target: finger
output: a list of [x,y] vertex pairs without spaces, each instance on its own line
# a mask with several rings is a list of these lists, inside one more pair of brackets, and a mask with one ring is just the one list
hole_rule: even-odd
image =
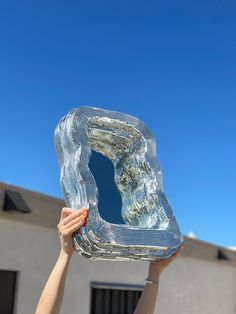
[[79,210],[74,209],[66,207],[62,208],[60,220],[62,220],[66,217],[75,212],[80,212],[85,210],[89,210],[84,208],[83,208]]
[[84,225],[86,224],[86,217],[82,217],[84,216],[80,217],[79,218],[79,219],[75,221],[76,220],[74,220],[67,224],[60,223],[57,225],[57,229],[60,235],[61,234],[62,234],[71,227],[78,224],[78,223],[83,226]]
[[81,209],[81,210],[73,212],[74,213],[71,213],[67,216],[63,218],[63,224],[67,224],[68,222],[72,221],[77,218],[79,217],[86,216],[87,218],[88,214],[88,210],[86,209]]
[[63,219],[62,223],[64,224],[62,225],[66,225],[72,222],[72,224],[74,220],[77,219],[83,219],[87,218],[88,214],[87,216],[87,213],[81,213],[75,212],[77,213],[74,213],[70,215]]
[[167,264],[171,263],[177,256],[177,252],[174,253],[168,258],[164,260],[163,261]]
[[67,229],[81,221],[84,223],[85,223],[87,216],[87,214],[86,213],[82,214],[78,215],[80,216],[75,216],[74,218],[69,221],[70,220],[66,220],[67,218],[67,217],[63,219],[64,220],[59,223],[59,228]]
[[175,258],[180,254],[183,249],[183,245],[181,245],[177,251],[177,252],[174,253],[175,257]]
[[178,251],[174,253],[171,257],[171,259],[173,259],[177,258],[178,254]]
[[181,245],[179,249],[171,256],[171,259],[173,259],[177,258],[181,251],[182,251],[183,247],[183,245]]
[[85,224],[85,217],[80,217],[78,220],[74,221],[74,220],[69,223],[65,225],[63,223],[59,224],[58,225],[58,230],[60,235],[66,235],[68,234],[68,230],[72,227],[75,226],[79,226],[77,225],[81,226]]
[[74,212],[75,211],[71,208],[63,207],[61,213],[61,218],[60,216],[61,220],[67,216]]
[[64,228],[61,232],[62,235],[67,236],[72,236],[73,233],[80,229],[83,225],[84,221],[79,221],[81,222],[78,222],[73,225],[69,228],[65,228],[64,226]]
[[68,229],[69,228],[75,224],[80,223],[78,222],[83,222],[84,224],[86,217],[86,216],[87,215],[83,214],[78,217],[74,218],[74,219],[69,221],[65,223],[63,221],[63,223],[65,227],[66,228]]

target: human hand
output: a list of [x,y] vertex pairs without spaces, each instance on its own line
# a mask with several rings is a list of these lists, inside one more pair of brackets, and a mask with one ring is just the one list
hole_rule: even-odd
[[149,267],[149,272],[148,279],[155,281],[158,281],[161,274],[164,269],[172,262],[177,258],[183,248],[183,244],[178,250],[177,252],[167,259],[164,259],[155,261],[151,261]]
[[61,253],[65,253],[65,254],[70,256],[73,254],[74,250],[73,242],[72,237],[73,233],[78,230],[85,224],[87,216],[88,216],[88,209],[84,208],[77,211],[73,210],[74,209],[64,207],[61,212],[60,222],[57,226],[59,233],[60,240],[61,246]]

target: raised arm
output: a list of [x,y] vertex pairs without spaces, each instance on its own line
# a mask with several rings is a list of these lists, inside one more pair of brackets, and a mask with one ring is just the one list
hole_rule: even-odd
[[49,277],[41,295],[36,311],[36,314],[59,314],[64,294],[64,288],[71,257],[74,251],[72,236],[74,232],[81,228],[81,226],[85,223],[88,213],[87,209],[82,209],[78,211],[74,211],[68,208],[63,208],[61,214],[60,222],[57,227],[59,234],[61,246],[61,250],[57,261]]
[[148,275],[145,286],[140,299],[136,308],[134,314],[153,314],[154,312],[157,297],[160,278],[162,272],[178,255],[180,251],[181,250],[177,250],[179,251],[174,254],[168,259],[153,261],[150,262],[149,267]]

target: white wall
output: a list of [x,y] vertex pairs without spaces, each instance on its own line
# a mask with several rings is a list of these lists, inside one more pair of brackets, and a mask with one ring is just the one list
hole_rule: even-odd
[[[213,262],[181,256],[171,265],[162,276],[157,309],[158,314],[200,314],[236,314],[236,267],[230,266],[225,262]],[[59,243],[56,228],[52,229],[23,223],[5,219],[0,219],[0,269],[15,270],[20,271],[16,308],[16,314],[30,314],[34,313],[40,294],[59,252]],[[143,284],[147,271],[148,263],[142,262],[118,262],[90,261],[76,254],[73,259],[68,278],[62,313],[69,314],[89,314],[90,302],[90,281],[110,282],[128,284]]]
[[19,280],[17,289],[16,312],[18,314],[32,314],[35,310],[35,305],[40,294],[43,285],[55,260],[58,249],[57,236],[56,232],[52,229],[39,227],[12,221],[0,219],[0,269],[15,270],[19,271]]
[[158,307],[160,311],[157,313],[165,313],[172,314],[176,313],[187,314],[236,314],[236,267],[229,266],[224,262],[212,262],[185,257],[178,260],[163,274],[161,287],[159,297],[159,302]]

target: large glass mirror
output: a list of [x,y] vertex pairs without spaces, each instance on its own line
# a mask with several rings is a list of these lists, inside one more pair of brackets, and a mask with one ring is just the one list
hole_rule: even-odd
[[182,243],[183,239],[171,207],[162,189],[162,174],[156,156],[156,142],[151,132],[141,120],[126,114],[90,107],[82,107],[72,111],[60,121],[55,132],[55,144],[61,168],[61,184],[67,206],[76,210],[86,206],[90,210],[86,225],[81,231],[76,233],[74,237],[76,249],[85,257],[97,259],[137,259],[150,260],[160,258],[167,258],[175,252]]

